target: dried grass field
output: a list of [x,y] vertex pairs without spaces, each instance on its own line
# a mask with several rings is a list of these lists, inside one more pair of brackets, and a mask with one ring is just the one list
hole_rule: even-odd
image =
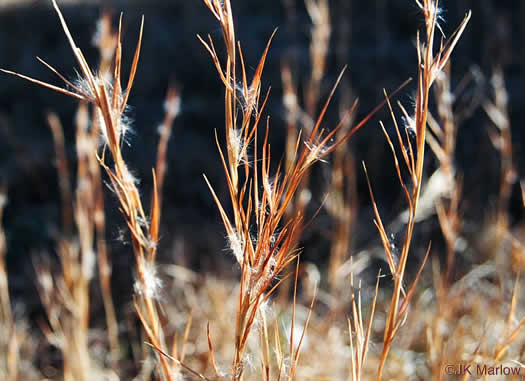
[[[523,157],[519,82],[524,61],[512,20],[525,12],[525,6],[515,5],[516,14],[497,12],[490,1],[478,2],[472,13],[468,1],[448,2],[435,0],[373,1],[367,4],[343,0],[275,1],[275,7],[255,1],[206,0],[191,2],[114,3],[107,5],[51,1],[2,3],[0,45],[5,44],[0,80],[1,171],[0,184],[0,380],[263,380],[525,380],[525,305],[521,272],[525,267],[525,177],[520,161]],[[174,11],[181,32],[171,37],[160,19]],[[272,25],[254,15],[270,13],[277,7],[282,17]],[[388,9],[414,15],[392,21],[398,28],[389,28]],[[477,41],[468,30],[487,27],[488,42]],[[374,36],[376,45],[364,43],[367,33]],[[27,64],[26,56],[34,57],[40,68]],[[370,6],[375,17],[359,16]],[[27,19],[42,19],[42,30]],[[455,7],[449,22],[446,6]],[[118,7],[133,9],[130,17]],[[249,8],[255,18],[244,18]]]

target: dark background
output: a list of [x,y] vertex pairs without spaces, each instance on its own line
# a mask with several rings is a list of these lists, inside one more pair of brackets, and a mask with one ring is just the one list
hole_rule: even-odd
[[[69,2],[60,5],[74,37],[93,67],[98,61],[98,53],[91,43],[101,9],[113,9],[115,21],[124,10],[124,67],[129,67],[136,42],[141,14],[145,16],[143,47],[135,84],[129,100],[135,129],[124,155],[141,181],[140,189],[149,196],[158,135],[157,128],[163,118],[163,100],[169,82],[177,83],[182,93],[181,113],[175,123],[168,153],[168,170],[164,191],[164,207],[159,254],[161,262],[182,264],[228,276],[235,267],[233,259],[225,251],[224,231],[202,174],[206,173],[220,195],[225,196],[225,182],[214,140],[214,129],[223,132],[223,91],[210,57],[195,36],[211,34],[220,54],[224,53],[219,25],[201,1],[173,1]],[[48,111],[57,111],[64,125],[72,174],[75,155],[73,122],[76,105],[75,100],[2,73],[0,80],[0,180],[10,189],[4,221],[8,245],[7,257],[11,291],[16,298],[27,298],[28,293],[34,295],[33,257],[54,256],[57,238],[60,234],[60,209],[53,143],[45,116]],[[415,34],[423,27],[418,8],[412,0],[375,0],[365,1],[330,1],[333,27],[322,99],[326,97],[344,63],[350,65],[344,79],[360,100],[358,114],[362,116],[382,100],[382,89],[392,90],[416,72]],[[491,97],[487,79],[494,64],[504,64],[509,101],[516,164],[522,179],[524,102],[525,58],[525,1],[458,0],[441,2],[444,12],[443,30],[450,35],[468,10],[472,9],[472,19],[452,57],[452,78],[455,85],[470,69],[478,73],[478,80],[467,89],[463,106],[478,96]],[[280,0],[233,0],[238,38],[241,42],[249,73],[253,73],[259,57],[274,28],[279,28],[271,47],[262,84],[272,87],[268,113],[271,117],[272,150],[278,158],[284,147],[284,110],[281,100],[280,64],[284,60],[293,61],[296,81],[301,87],[310,70],[308,53],[310,21],[303,4],[298,0],[296,18],[290,21]],[[40,56],[70,78],[76,78],[74,58],[50,2],[36,1],[4,5],[0,10],[0,66],[56,84],[58,79],[34,58]],[[481,108],[476,108],[471,117],[459,127],[457,164],[464,177],[465,234],[478,231],[493,206],[499,179],[499,159],[488,138],[489,123]],[[405,208],[394,174],[391,156],[378,124],[379,118],[389,122],[389,117],[383,110],[350,141],[357,162],[366,161],[383,217],[389,221]],[[116,283],[129,282],[133,260],[130,246],[123,246],[117,239],[125,224],[119,215],[115,201],[108,191],[108,241],[111,245]],[[366,183],[358,164],[359,215],[353,233],[355,251],[377,241]],[[327,259],[329,246],[325,238],[331,227],[329,218],[322,213],[304,237],[305,258],[322,265]],[[318,207],[329,177],[330,165],[321,163],[315,172],[313,210]],[[439,228],[434,218],[418,227],[421,243],[440,240]],[[348,54],[341,58],[337,48],[345,22],[348,27]],[[324,123],[328,129],[338,122],[337,95]],[[521,218],[519,193],[516,185],[512,203],[513,224]],[[408,107],[415,86],[412,82],[398,98]],[[429,150],[427,174],[437,165]],[[117,290],[130,295],[132,288],[122,287]]]

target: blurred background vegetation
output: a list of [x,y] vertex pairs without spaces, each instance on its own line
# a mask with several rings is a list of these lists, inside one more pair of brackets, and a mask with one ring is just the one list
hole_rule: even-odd
[[[59,2],[73,34],[90,62],[98,62],[98,52],[92,43],[97,31],[96,21],[103,10],[112,12],[114,22],[123,11],[124,67],[130,66],[141,15],[145,16],[143,48],[135,85],[129,100],[134,129],[124,155],[138,178],[143,195],[151,192],[151,169],[155,160],[159,125],[162,121],[164,96],[170,83],[178,86],[181,96],[181,113],[175,122],[169,146],[159,258],[160,263],[174,263],[228,275],[236,268],[225,252],[224,230],[202,174],[206,173],[221,196],[227,191],[214,140],[214,128],[222,136],[224,128],[223,90],[209,56],[195,35],[210,35],[217,40],[221,38],[220,28],[200,1],[72,1]],[[504,68],[513,140],[514,157],[518,178],[523,178],[525,103],[523,90],[525,82],[525,1],[443,0],[443,31],[448,37],[468,9],[472,9],[473,17],[452,58],[452,89],[461,83],[468,83],[454,109],[466,115],[459,126],[456,164],[463,177],[464,234],[476,234],[491,215],[499,186],[500,160],[489,139],[490,122],[481,105],[492,96],[489,80],[494,67],[500,64]],[[46,112],[57,112],[64,126],[70,164],[75,161],[74,130],[75,101],[7,75],[2,75],[0,89],[0,182],[8,186],[8,201],[4,219],[10,287],[13,297],[29,300],[28,311],[39,310],[33,282],[33,258],[54,255],[60,230],[60,201],[52,136],[46,121]],[[332,25],[326,72],[321,84],[321,99],[325,99],[342,67],[348,65],[342,86],[352,98],[359,97],[358,115],[363,116],[383,99],[382,88],[391,91],[416,72],[415,31],[423,23],[414,2],[407,0],[374,0],[366,1],[334,0],[330,2]],[[270,117],[274,159],[283,158],[286,114],[282,101],[281,64],[290,63],[300,93],[310,72],[309,50],[311,21],[302,1],[237,0],[233,2],[237,28],[249,72],[254,72],[257,61],[274,29],[279,28],[270,49],[262,84],[271,88],[270,102],[266,112]],[[0,1],[0,66],[53,83],[57,80],[34,56],[42,57],[69,78],[76,78],[75,61],[49,1]],[[357,251],[378,241],[366,183],[360,163],[365,160],[373,182],[376,199],[386,221],[393,221],[404,207],[389,149],[378,125],[380,119],[390,121],[388,113],[383,109],[349,143],[354,154],[358,205],[357,222],[352,233],[352,247]],[[125,227],[113,196],[107,192],[108,227],[107,239],[111,247],[114,266],[114,283],[123,296],[119,301],[131,300],[132,288],[119,286],[131,282],[132,257],[120,239]],[[328,258],[331,221],[323,210],[304,236],[305,258],[324,268]],[[331,166],[329,162],[315,168],[310,215],[320,206],[326,192]],[[417,233],[421,251],[431,239],[438,250],[442,241],[437,218],[433,217],[420,226]],[[513,189],[510,206],[512,227],[522,218],[520,189],[517,182]],[[333,128],[339,120],[340,91],[329,109],[324,127]],[[397,99],[409,106],[415,86],[413,82]],[[429,154],[427,173],[437,166],[436,160]]]

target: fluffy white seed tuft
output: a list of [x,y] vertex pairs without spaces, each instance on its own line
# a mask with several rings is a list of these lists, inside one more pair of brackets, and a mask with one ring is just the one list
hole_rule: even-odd
[[140,260],[139,267],[141,270],[144,279],[138,279],[135,281],[134,288],[135,292],[139,295],[142,295],[148,298],[155,299],[159,298],[162,285],[162,281],[158,276],[157,269],[154,263],[149,262],[145,260]]
[[238,262],[238,263],[242,265],[244,257],[244,241],[242,237],[236,232],[235,231],[227,237],[230,249],[233,254]]

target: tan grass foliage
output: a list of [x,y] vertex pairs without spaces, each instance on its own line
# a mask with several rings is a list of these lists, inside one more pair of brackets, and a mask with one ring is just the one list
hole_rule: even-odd
[[[394,110],[391,99],[406,83],[390,94],[360,122],[354,122],[357,102],[350,103],[350,87],[342,84],[344,113],[340,123],[332,128],[325,127],[325,118],[344,69],[325,98],[322,90],[332,26],[329,0],[307,0],[305,5],[312,22],[310,52],[311,70],[303,97],[298,94],[291,63],[282,64],[283,100],[287,114],[287,142],[284,162],[272,161],[271,129],[266,107],[270,94],[263,82],[263,72],[274,33],[270,37],[251,78],[236,33],[231,0],[202,0],[221,27],[225,49],[217,49],[211,36],[198,38],[210,56],[224,90],[225,132],[215,131],[215,139],[227,189],[227,200],[222,199],[215,186],[203,175],[223,222],[229,250],[240,268],[239,280],[222,279],[175,265],[158,266],[157,251],[161,228],[162,190],[167,171],[167,151],[172,125],[180,110],[180,93],[173,85],[168,88],[155,165],[152,171],[153,189],[148,208],[121,148],[130,127],[126,112],[139,62],[144,20],[140,25],[138,41],[125,87],[122,76],[122,15],[116,31],[108,14],[102,15],[95,41],[100,53],[99,70],[93,70],[76,44],[56,1],[52,2],[80,70],[81,80],[71,82],[45,61],[38,59],[64,83],[61,87],[10,71],[2,71],[80,100],[76,122],[77,182],[73,190],[62,127],[58,115],[47,115],[56,150],[62,206],[62,235],[57,239],[58,267],[42,257],[35,265],[40,296],[48,320],[40,325],[48,343],[59,348],[61,369],[56,371],[56,380],[128,379],[122,364],[131,359],[138,370],[134,379],[269,380],[367,380],[446,379],[445,365],[466,363],[491,365],[504,364],[523,370],[525,308],[519,297],[523,250],[518,232],[510,229],[508,206],[516,175],[502,68],[495,68],[492,79],[494,98],[482,104],[494,126],[490,136],[501,159],[501,180],[495,220],[497,250],[482,263],[473,261],[472,270],[457,278],[456,258],[466,240],[462,235],[462,181],[454,162],[459,119],[453,106],[449,59],[471,17],[470,12],[447,40],[439,24],[441,11],[437,0],[415,0],[425,20],[424,33],[417,36],[417,78],[414,110]],[[351,233],[356,222],[355,171],[348,140],[385,105],[391,113],[394,136],[389,136],[385,122],[380,124],[393,155],[395,171],[408,208],[399,218],[403,227],[399,248],[392,243],[390,227],[382,219],[364,163],[380,245],[352,257]],[[110,252],[104,240],[106,230],[103,182],[105,177],[114,193],[131,238],[136,277],[133,302],[135,319],[140,321],[143,335],[124,345],[125,321],[112,299]],[[0,376],[8,380],[40,378],[27,351],[36,345],[15,319],[8,288],[4,236],[0,224]],[[312,166],[334,155],[327,200],[322,204],[335,223],[331,241],[330,262],[327,272],[300,261],[302,234],[315,216],[306,215],[311,198],[309,179]],[[415,257],[412,240],[418,223],[436,213],[446,246],[445,272],[437,259],[425,266],[431,251],[430,243],[415,275],[408,272],[407,263]],[[101,329],[90,325],[91,290],[96,268],[105,312],[103,355],[95,349],[91,339]],[[360,276],[368,265],[376,250],[388,265],[388,274],[379,273],[374,286]],[[432,149],[439,167],[426,182],[424,168],[426,144]],[[498,268],[495,261],[511,252],[511,260]],[[433,84],[436,113],[428,111]],[[6,197],[4,188],[0,193],[0,220]],[[387,276],[392,279],[392,290],[381,287]],[[288,280],[280,298],[274,298],[275,291]],[[406,123],[400,126],[398,114]]]

